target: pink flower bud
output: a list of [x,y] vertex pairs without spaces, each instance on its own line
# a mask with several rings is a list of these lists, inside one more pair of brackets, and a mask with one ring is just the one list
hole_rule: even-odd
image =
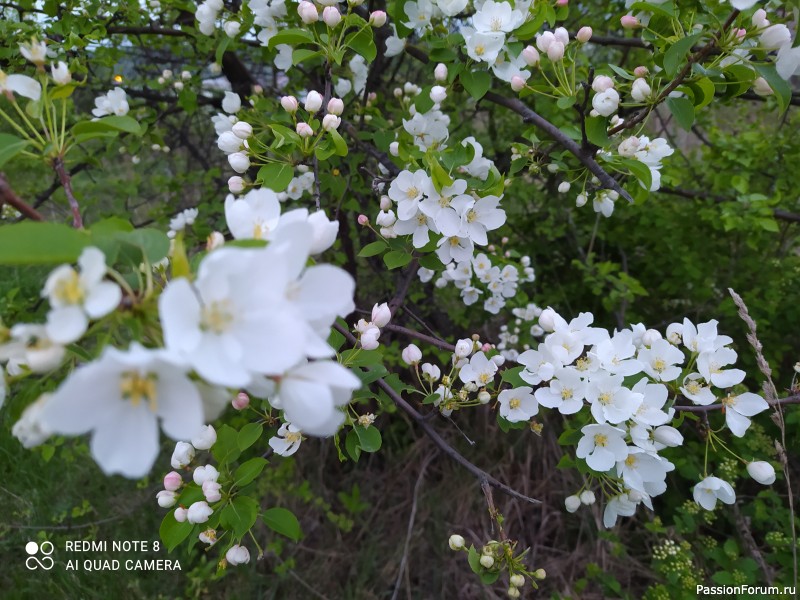
[[207,502],[213,503],[221,500],[221,484],[214,481],[205,481],[202,485],[202,490]]
[[624,29],[634,29],[640,27],[640,22],[638,18],[632,15],[628,14],[621,17],[620,21],[621,25]]
[[391,312],[386,302],[379,304],[375,304],[372,310],[371,319],[372,323],[378,327],[385,327],[389,322],[391,318]]
[[338,129],[341,122],[341,118],[333,114],[328,114],[323,118],[322,125],[324,130],[329,131]]
[[366,215],[362,214],[360,214],[357,220],[359,225],[365,226],[369,223],[369,219]]
[[487,342],[482,345],[481,349],[483,352],[487,352],[491,350],[492,349],[492,345],[491,344]]
[[614,87],[614,80],[607,76],[603,75],[599,75],[593,80],[592,84],[592,88],[595,92],[600,93],[605,91]]
[[380,197],[380,209],[383,211],[387,211],[392,208],[392,202],[391,200],[388,196],[384,195]]
[[558,41],[553,41],[548,47],[547,51],[546,51],[549,59],[554,62],[557,62],[563,59],[565,51],[565,46],[562,42]]
[[165,476],[163,482],[164,488],[168,491],[175,491],[180,488],[183,482],[181,475],[175,471],[172,471]]
[[649,72],[648,68],[645,66],[637,66],[634,70],[634,75],[638,78],[644,78]]
[[187,520],[188,512],[186,508],[180,506],[174,510],[174,517],[177,522],[184,522]]
[[297,12],[303,22],[307,24],[310,24],[318,21],[319,17],[316,6],[312,3],[304,0],[298,4]]
[[247,407],[250,403],[250,399],[248,394],[244,392],[240,392],[232,401],[232,405],[234,409],[238,410],[242,410]]
[[243,178],[239,176],[231,176],[228,181],[228,186],[231,193],[240,193],[244,190],[245,184]]
[[342,17],[338,9],[334,6],[327,6],[323,9],[322,18],[326,25],[331,28],[335,28],[341,21]]
[[302,138],[306,138],[312,136],[314,132],[310,125],[304,122],[299,122],[296,126],[296,130],[297,134],[301,136]]
[[386,23],[387,17],[386,13],[383,11],[377,10],[379,11],[374,11],[370,14],[369,21],[370,25],[376,28],[382,27]]
[[516,75],[511,78],[510,84],[513,91],[518,92],[522,91],[526,86],[526,81],[521,77]]
[[299,103],[294,96],[283,96],[280,101],[282,106],[287,112],[291,113],[295,113],[299,107]]
[[587,43],[591,38],[593,34],[592,28],[588,26],[585,26],[580,28],[576,35],[577,40],[582,43]]
[[157,493],[157,501],[160,507],[164,508],[168,508],[172,507],[176,503],[178,495],[175,491],[163,490]]
[[567,6],[569,0],[557,0],[556,5],[557,6],[561,7],[563,6]]
[[344,104],[342,100],[335,97],[330,99],[327,105],[327,112],[338,116],[342,114],[344,109]]
[[445,87],[436,85],[438,86],[433,86],[429,95],[432,101],[436,103],[440,103],[444,101],[447,95]]
[[435,68],[434,73],[435,79],[440,82],[445,81],[448,75],[448,71],[447,66],[443,63],[439,63]]
[[736,36],[741,39],[744,39],[747,33],[746,29],[742,28],[741,28],[736,31]]
[[523,49],[521,54],[523,58],[528,66],[535,66],[539,64],[540,60],[540,55],[538,50],[533,46],[529,45]]

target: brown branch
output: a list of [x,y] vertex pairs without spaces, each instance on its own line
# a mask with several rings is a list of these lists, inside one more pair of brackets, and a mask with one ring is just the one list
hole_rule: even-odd
[[[408,415],[423,431],[440,450],[475,476],[481,483],[485,482],[493,488],[515,498],[531,503],[540,504],[539,500],[529,497],[502,483],[489,474],[478,467],[463,456],[445,440],[441,436],[427,421],[424,417],[387,383],[382,377],[374,383],[391,398],[394,403]],[[351,344],[356,345],[357,340],[350,331],[336,323],[333,327],[342,334]]]
[[389,156],[365,141],[361,140],[358,136],[358,131],[355,126],[351,123],[343,120],[340,126],[343,131],[351,138],[356,145],[358,149],[375,158],[380,164],[384,166],[392,177],[396,177],[401,171],[392,161]]
[[178,29],[172,29],[152,25],[145,27],[124,26],[110,27],[106,28],[106,33],[111,34],[138,35],[159,35],[164,36],[187,37],[191,36],[191,33]]
[[414,258],[407,267],[400,285],[395,295],[388,303],[388,305],[391,315],[394,316],[397,310],[404,302],[410,288],[410,286],[419,268],[419,263],[417,258]]
[[633,200],[626,190],[620,186],[619,182],[600,166],[594,158],[594,149],[584,150],[580,145],[565,134],[555,125],[534,111],[519,99],[505,97],[490,91],[485,94],[484,99],[507,108],[522,116],[525,123],[531,123],[548,134],[560,145],[576,157],[600,182],[604,188],[613,190],[633,204]]
[[59,156],[54,159],[53,163],[53,167],[58,175],[61,184],[65,191],[73,216],[73,227],[77,229],[83,228],[83,224],[79,204],[73,192],[70,174],[66,171],[63,159]]
[[608,135],[611,136],[621,131],[629,129],[634,127],[640,123],[660,104],[668,98],[669,94],[677,89],[677,88],[691,72],[693,65],[700,62],[716,49],[719,39],[724,36],[726,31],[741,12],[738,10],[734,10],[722,26],[717,36],[711,40],[702,48],[690,56],[686,64],[673,80],[661,92],[654,103],[652,103],[629,119],[627,119],[621,124],[609,130]]
[[416,331],[402,326],[389,323],[383,329],[396,332],[397,333],[426,342],[443,350],[451,352],[455,351],[455,346],[441,339],[425,334]]
[[29,219],[37,221],[45,221],[44,217],[33,207],[28,204],[16,195],[7,180],[4,173],[0,173],[0,207],[5,203],[11,206],[24,216]]

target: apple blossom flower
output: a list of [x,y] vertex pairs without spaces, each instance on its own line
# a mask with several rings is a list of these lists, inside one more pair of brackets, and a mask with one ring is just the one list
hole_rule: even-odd
[[448,540],[448,544],[451,549],[455,551],[459,550],[465,547],[465,539],[461,536],[457,534],[452,534]]
[[202,542],[209,545],[209,546],[213,546],[217,541],[216,529],[209,529],[202,532],[198,535],[198,539]]
[[277,432],[276,436],[271,437],[268,443],[275,453],[280,456],[287,457],[292,455],[298,450],[302,440],[302,435],[299,428],[288,422],[281,425]]
[[172,455],[171,464],[174,469],[180,469],[186,467],[194,459],[195,453],[195,448],[190,443],[181,441],[177,443]]
[[158,424],[173,439],[191,438],[201,429],[204,415],[200,394],[185,372],[185,368],[166,350],[149,350],[134,342],[127,351],[120,351],[108,345],[98,360],[77,368],[54,393],[43,409],[41,417],[43,424],[52,432],[70,435],[92,432],[91,454],[106,474],[119,473],[130,478],[143,477],[150,469],[159,451]]
[[34,373],[43,373],[53,370],[61,364],[65,353],[64,346],[55,342],[48,337],[45,325],[35,324],[17,323],[8,331],[10,338],[7,343],[0,345],[0,363],[7,363],[7,369],[10,375],[19,374],[25,368]]
[[181,475],[175,471],[172,471],[165,476],[163,482],[164,488],[168,491],[175,491],[179,489],[183,483]]
[[532,393],[532,388],[523,386],[517,388],[504,390],[498,395],[499,411],[500,415],[508,421],[514,423],[529,420],[538,413],[538,402]]
[[731,348],[722,347],[712,351],[701,352],[697,359],[697,368],[699,372],[708,383],[720,388],[728,388],[738,384],[744,379],[745,373],[739,369],[731,369],[723,370],[722,367],[736,363],[737,353]]
[[751,422],[750,418],[766,410],[769,406],[767,402],[762,398],[754,393],[747,392],[739,395],[731,395],[724,398],[721,401],[725,409],[726,424],[733,434],[738,437],[743,437]]
[[102,117],[108,115],[125,116],[129,111],[129,105],[127,101],[127,97],[125,91],[121,88],[116,88],[109,91],[105,94],[95,99],[95,107],[91,113],[96,117]]
[[685,357],[684,353],[670,344],[665,339],[656,339],[649,347],[639,350],[637,357],[643,368],[644,372],[657,381],[672,381],[678,378],[681,373],[681,368],[675,365],[683,364]]
[[597,93],[592,99],[592,105],[595,111],[600,115],[606,117],[610,116],[617,111],[619,103],[619,94],[612,87],[600,93]]
[[198,450],[207,450],[211,448],[216,441],[217,437],[216,431],[212,425],[206,425],[203,429],[194,436],[191,440],[192,445]]
[[441,376],[441,372],[438,366],[434,365],[430,363],[423,363],[421,367],[422,374],[422,378],[432,383],[433,383],[439,380]]
[[35,37],[32,38],[30,43],[22,43],[19,47],[20,51],[24,58],[25,58],[39,67],[45,63],[47,54],[46,42],[39,42]]
[[764,485],[770,485],[775,482],[776,478],[775,470],[769,462],[761,461],[754,461],[748,463],[746,468],[749,475],[756,481]]
[[487,358],[484,352],[476,352],[470,359],[459,371],[459,377],[462,382],[467,383],[473,382],[480,387],[486,386],[492,383],[498,368],[496,364]]
[[592,28],[588,26],[582,26],[578,31],[576,35],[576,39],[581,43],[587,43],[591,38],[593,34]]
[[623,385],[624,376],[620,375],[613,375],[606,373],[597,373],[592,376],[586,387],[586,399],[590,402],[592,415],[598,423],[609,422],[613,424],[619,424],[633,417],[643,401],[643,394],[632,391]]
[[326,114],[322,121],[322,126],[325,131],[337,130],[341,122],[341,118],[333,114]]
[[603,519],[603,523],[606,528],[612,528],[615,524],[618,516],[631,516],[635,513],[637,504],[632,501],[627,493],[624,493],[614,497],[608,502],[604,511]]
[[318,92],[313,90],[307,93],[306,99],[304,103],[304,108],[307,112],[311,113],[315,113],[321,109],[323,102],[323,96]]
[[250,555],[249,550],[245,547],[237,544],[228,549],[225,556],[227,563],[233,566],[249,563],[250,559]]
[[232,169],[238,173],[245,173],[250,167],[250,160],[246,153],[240,152],[235,152],[228,155],[228,161]]
[[179,506],[174,510],[173,515],[176,521],[181,523],[187,521],[188,511],[185,507]]
[[41,84],[33,78],[24,75],[14,74],[8,75],[0,69],[0,93],[15,93],[19,95],[30,99],[36,101],[41,97]]
[[156,496],[157,498],[158,505],[163,508],[169,508],[175,505],[177,501],[178,495],[175,491],[163,490],[158,492]]
[[760,46],[768,50],[776,50],[792,43],[792,36],[787,26],[783,24],[777,24],[766,27],[760,34]]
[[582,408],[586,393],[586,384],[580,376],[580,372],[571,367],[556,369],[548,386],[537,389],[535,393],[536,400],[543,406],[556,409],[563,414],[567,415],[576,413]]
[[193,474],[193,480],[197,485],[202,486],[207,481],[215,482],[218,480],[220,473],[213,465],[201,465],[194,469]]
[[652,90],[644,78],[638,78],[633,81],[631,89],[631,96],[634,101],[639,102],[643,102],[652,95]]
[[207,522],[213,511],[206,501],[198,501],[189,506],[187,514],[187,521],[194,524]]
[[106,272],[105,256],[97,247],[86,247],[78,259],[80,273],[68,265],[62,265],[51,272],[47,279],[41,296],[48,298],[51,308],[47,317],[46,331],[49,338],[57,343],[66,344],[77,340],[85,333],[90,319],[96,319],[104,316],[114,310],[121,300],[122,294],[118,285],[104,280]]
[[610,470],[617,462],[625,460],[628,455],[628,447],[624,440],[624,431],[611,425],[601,424],[591,424],[583,427],[581,431],[583,435],[578,444],[576,451],[576,456],[585,460],[588,466],[597,472],[605,472]]
[[402,360],[408,365],[414,365],[418,364],[422,357],[422,353],[418,347],[414,344],[409,344],[402,352]]
[[50,437],[53,432],[42,422],[41,417],[43,411],[52,394],[47,393],[42,395],[35,401],[26,407],[19,418],[12,427],[11,432],[14,437],[18,439],[24,448],[28,449],[40,445]]
[[703,480],[694,487],[693,494],[694,500],[703,508],[710,511],[715,508],[717,500],[719,500],[726,504],[733,504],[735,501],[735,494],[731,485],[727,482],[711,475]]
[[478,62],[487,62],[490,66],[494,64],[505,43],[505,34],[502,32],[478,32],[466,27],[461,30],[466,43],[466,49],[469,57]]
[[237,199],[230,195],[225,199],[225,215],[228,228],[235,239],[270,239],[280,220],[280,203],[275,193],[271,189],[262,187],[250,191],[242,197]]
[[299,103],[294,96],[282,96],[280,100],[281,105],[287,112],[291,113],[295,113],[299,107]]
[[215,481],[207,480],[202,484],[202,491],[205,498],[207,502],[212,503],[217,502],[222,499],[221,490],[221,485]]
[[570,513],[574,513],[579,509],[582,504],[580,498],[576,495],[572,495],[565,498],[565,506],[566,510]]
[[375,28],[379,28],[383,26],[386,22],[387,16],[385,12],[380,10],[377,10],[370,13],[368,21],[371,26]]

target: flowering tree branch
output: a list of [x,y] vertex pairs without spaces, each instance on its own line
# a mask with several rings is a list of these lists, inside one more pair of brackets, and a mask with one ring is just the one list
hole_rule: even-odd
[[[724,403],[715,403],[708,405],[693,405],[689,406],[679,405],[674,405],[673,408],[677,411],[700,413],[704,413],[716,410],[721,410],[725,408]],[[796,404],[800,404],[800,394],[796,394],[768,403],[773,406],[779,406]]]
[[8,204],[14,208],[24,216],[32,220],[41,221],[45,220],[43,216],[36,209],[25,202],[15,193],[9,184],[4,174],[0,172],[0,207],[4,203]]

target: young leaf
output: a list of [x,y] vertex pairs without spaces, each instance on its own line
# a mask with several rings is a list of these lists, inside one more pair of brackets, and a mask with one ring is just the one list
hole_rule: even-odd
[[271,508],[263,512],[262,519],[266,525],[274,531],[295,541],[299,541],[302,534],[299,522],[294,514],[289,510],[282,508]]

